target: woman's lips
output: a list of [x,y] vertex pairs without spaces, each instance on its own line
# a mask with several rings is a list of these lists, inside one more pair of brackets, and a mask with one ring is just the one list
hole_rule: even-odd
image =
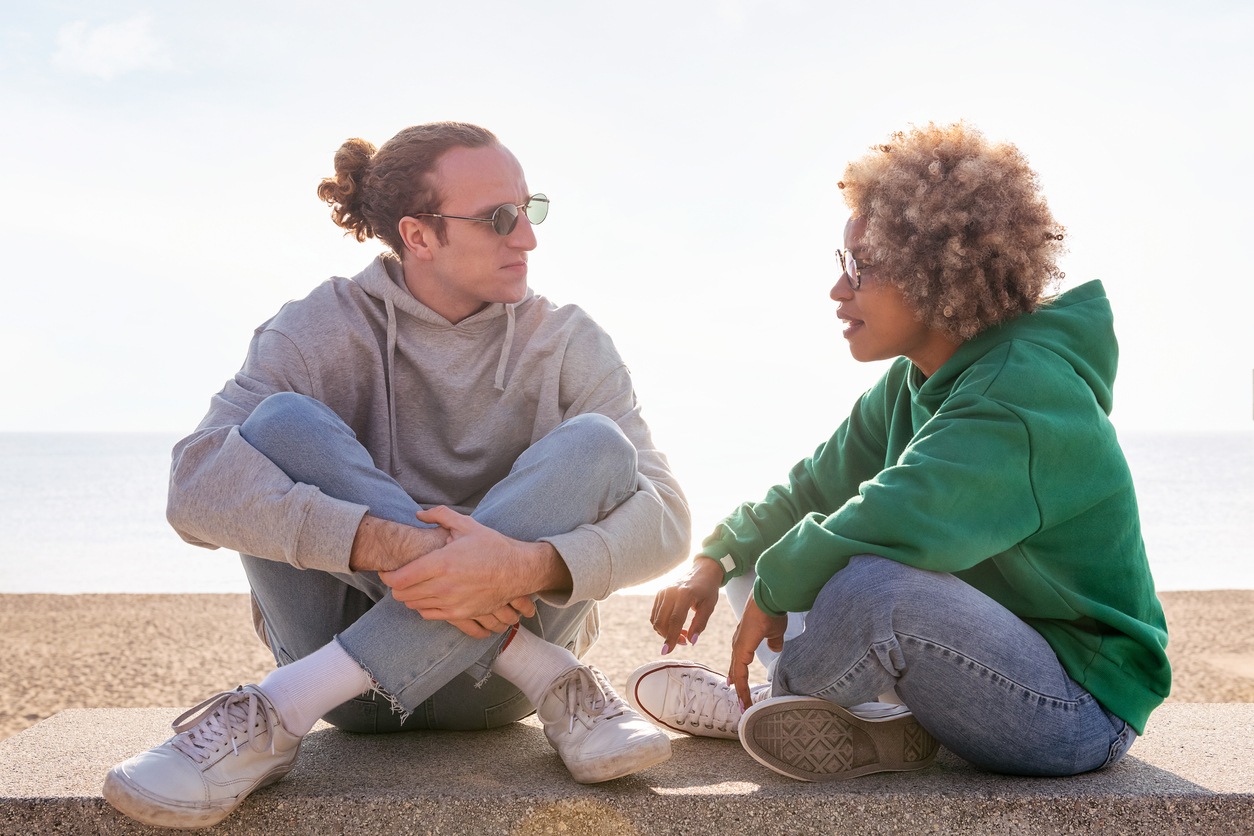
[[837,315],[842,322],[846,323],[846,327],[843,332],[843,336],[847,338],[863,326],[864,322],[851,316],[842,308],[838,308]]

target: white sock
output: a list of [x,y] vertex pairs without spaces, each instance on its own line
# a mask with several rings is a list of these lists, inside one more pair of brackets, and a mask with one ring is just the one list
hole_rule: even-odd
[[303,736],[308,733],[323,714],[342,703],[367,691],[372,686],[372,679],[342,647],[338,642],[334,640],[312,654],[288,665],[280,667],[266,676],[259,686],[270,698],[279,712],[283,725],[290,733]]
[[573,666],[581,664],[576,656],[565,648],[550,643],[532,634],[524,627],[519,625],[515,634],[498,656],[490,669],[518,687],[535,706],[539,706],[549,685],[562,673]]

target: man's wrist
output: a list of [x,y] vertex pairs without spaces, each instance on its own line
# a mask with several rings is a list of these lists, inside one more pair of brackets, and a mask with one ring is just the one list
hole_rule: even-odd
[[530,586],[535,586],[526,594],[571,590],[573,586],[573,579],[567,565],[555,547],[549,542],[541,541],[533,543],[520,543],[523,547],[524,559],[530,563],[534,580]]
[[379,537],[381,523],[386,525],[387,521],[366,514],[362,518],[358,526],[351,548],[349,562],[349,569],[354,572],[377,570],[376,561],[378,549],[377,545]]
[[443,546],[447,537],[447,531],[441,528],[427,528],[404,525],[366,514],[359,524],[350,553],[349,568],[352,572],[365,571],[392,571]]

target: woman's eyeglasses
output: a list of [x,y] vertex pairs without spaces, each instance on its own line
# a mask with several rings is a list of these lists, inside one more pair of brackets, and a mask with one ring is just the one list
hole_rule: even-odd
[[862,283],[861,268],[873,268],[875,264],[865,259],[860,267],[849,249],[836,250],[836,255],[841,265],[842,275],[848,275],[852,290],[860,290]]
[[428,216],[442,218],[459,219],[492,224],[495,232],[502,236],[508,235],[515,229],[520,210],[524,213],[531,224],[537,225],[543,222],[547,216],[550,200],[541,192],[528,197],[526,203],[519,205],[507,203],[497,207],[489,218],[478,218],[431,213],[411,213],[409,217]]

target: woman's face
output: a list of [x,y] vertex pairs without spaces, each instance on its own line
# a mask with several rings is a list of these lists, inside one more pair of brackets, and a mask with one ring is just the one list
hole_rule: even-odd
[[865,245],[866,219],[860,217],[850,219],[845,227],[844,244],[858,262],[861,281],[859,290],[853,289],[848,275],[842,274],[829,294],[839,305],[836,316],[848,325],[843,333],[854,359],[863,362],[906,356],[929,377],[955,352],[959,344],[942,333],[926,326],[915,317],[898,289],[886,281],[880,267],[863,265],[864,257],[870,261]]

